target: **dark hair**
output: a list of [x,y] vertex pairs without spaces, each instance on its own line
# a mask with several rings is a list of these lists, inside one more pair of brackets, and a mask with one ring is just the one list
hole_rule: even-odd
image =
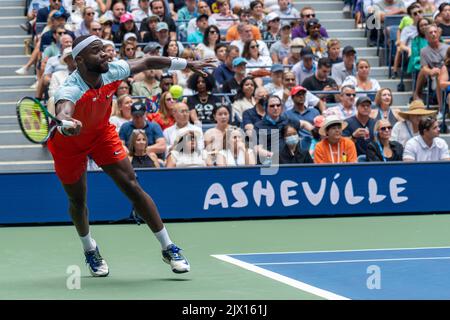
[[215,50],[214,48],[216,55],[217,53],[217,52],[219,49],[223,47],[227,48],[227,45],[224,43],[216,43],[215,48]]
[[197,91],[197,86],[198,80],[199,78],[203,78],[205,82],[206,87],[206,91],[211,92],[215,89],[215,81],[212,75],[208,73],[206,77],[203,77],[202,75],[195,73],[194,73],[188,78],[187,83],[187,87],[193,91]]
[[[243,50],[242,57],[248,60],[251,59],[250,52],[250,47],[252,42],[255,42],[258,46],[258,43],[256,39],[255,39],[245,42]],[[258,56],[260,55],[258,50]]]
[[226,56],[229,56],[232,51],[236,51],[240,52],[239,48],[237,46],[233,45],[229,45],[227,48],[226,52]]
[[247,81],[251,81],[254,85],[253,96],[257,87],[256,83],[252,76],[246,76],[241,82],[237,93],[235,97],[235,101],[242,99],[245,97],[244,90],[243,91],[244,86]]
[[420,8],[422,6],[417,2],[415,2],[413,3],[407,7],[407,13],[410,17],[412,13],[412,10],[416,8]]
[[[291,128],[295,130],[296,132],[297,130],[292,124],[289,124],[285,125],[282,129],[282,136],[283,138],[286,137],[287,132],[289,128]],[[298,132],[297,133],[298,135]]]
[[253,0],[255,1],[250,2],[250,9],[252,10],[259,4],[261,4],[264,8],[264,3],[262,1],[258,0]]
[[329,68],[333,67],[332,66],[331,60],[328,58],[320,58],[318,61],[318,69],[319,69],[323,66]]
[[162,3],[164,8],[164,13],[166,9],[165,5],[164,0],[152,0],[150,3],[150,8],[153,9],[153,3],[157,2],[161,2]]
[[180,52],[178,44],[178,41],[176,40],[170,39],[172,40],[169,40],[167,44],[164,46],[162,56],[168,57],[169,56],[168,53],[168,48],[171,43],[174,42],[177,44],[177,52],[176,57],[179,57],[180,56]]
[[425,20],[429,23],[427,24],[430,25],[433,23],[431,19],[427,18],[422,18],[418,21],[417,26],[418,36],[424,38],[425,38],[425,34],[421,32],[420,27],[421,22],[424,20]]
[[442,13],[442,12],[448,4],[449,6],[450,4],[449,2],[444,2],[440,4],[438,8],[439,14]]
[[220,104],[216,104],[213,108],[212,113],[213,117],[215,117],[217,112],[222,108],[228,109],[227,110],[229,113],[231,117],[231,108],[228,104],[224,103],[218,103]]
[[436,121],[437,123],[437,119],[433,117],[423,117],[419,122],[418,126],[420,135],[423,135],[425,130],[427,130],[431,129],[431,128]]
[[240,17],[245,13],[249,15],[250,15],[251,11],[250,9],[245,8],[241,8],[240,10],[239,8],[238,15]]
[[217,42],[221,41],[220,40],[220,32],[219,28],[215,25],[211,25],[207,27],[204,33],[203,42],[206,46],[209,46],[209,34],[211,31],[211,29],[214,29],[217,33],[219,37],[218,38]]
[[274,94],[271,94],[267,99],[267,101],[266,105],[267,107],[269,103],[268,103],[270,99],[275,98],[279,101],[282,106],[283,104],[282,100],[278,95]]

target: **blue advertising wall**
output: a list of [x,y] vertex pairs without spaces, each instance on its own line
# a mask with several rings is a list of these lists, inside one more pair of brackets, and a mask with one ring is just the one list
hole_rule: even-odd
[[[363,164],[343,165],[303,165],[274,168],[249,167],[241,168],[161,169],[137,170],[139,182],[155,201],[163,219],[229,218],[252,217],[339,215],[366,214],[394,214],[440,212],[450,212],[447,187],[450,180],[450,162],[431,163]],[[0,224],[69,222],[68,205],[62,186],[53,172],[36,173],[12,173],[0,174],[1,201],[0,212]],[[91,221],[106,222],[127,218],[131,211],[131,205],[109,177],[102,172],[88,172],[88,203]]]

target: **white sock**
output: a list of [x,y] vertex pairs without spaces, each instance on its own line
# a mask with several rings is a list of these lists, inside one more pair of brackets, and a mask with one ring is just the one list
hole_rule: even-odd
[[85,252],[88,251],[95,250],[97,245],[96,244],[95,240],[91,238],[91,236],[90,232],[85,236],[80,238],[81,241]]
[[164,250],[170,245],[174,243],[171,240],[165,227],[163,227],[163,229],[156,233],[154,233],[154,234],[160,243],[163,250]]

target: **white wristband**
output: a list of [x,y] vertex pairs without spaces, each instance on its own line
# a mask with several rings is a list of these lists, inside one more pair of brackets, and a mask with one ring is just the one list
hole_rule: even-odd
[[60,126],[57,126],[57,128],[58,132],[64,136],[70,136],[64,131],[64,127]]
[[171,61],[171,66],[170,64],[169,70],[182,70],[186,69],[187,65],[187,61],[186,59],[174,57],[170,57]]

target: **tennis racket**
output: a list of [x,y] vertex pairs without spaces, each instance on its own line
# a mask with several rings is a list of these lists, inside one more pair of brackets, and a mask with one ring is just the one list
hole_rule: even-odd
[[25,136],[30,142],[40,144],[45,144],[52,135],[55,129],[59,127],[66,128],[71,128],[75,124],[71,121],[63,120],[58,119],[49,113],[45,107],[36,99],[29,97],[24,97],[17,103],[16,110],[17,116],[20,128]]

